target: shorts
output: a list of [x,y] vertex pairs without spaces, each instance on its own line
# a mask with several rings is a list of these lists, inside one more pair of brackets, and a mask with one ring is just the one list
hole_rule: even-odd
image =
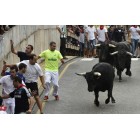
[[97,48],[95,47],[96,43],[96,40],[94,38],[93,40],[89,40],[89,42],[87,44],[88,49],[92,50]]
[[29,88],[31,91],[31,92],[35,90],[37,91],[37,95],[36,93],[37,97],[39,95],[38,84],[35,82],[31,83],[25,83],[28,90]]

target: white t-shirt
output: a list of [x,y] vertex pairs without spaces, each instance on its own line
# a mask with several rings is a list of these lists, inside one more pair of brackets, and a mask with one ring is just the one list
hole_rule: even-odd
[[107,29],[104,27],[105,28],[101,30],[98,26],[97,30],[98,38],[99,41],[104,42],[106,39],[105,33],[107,33]]
[[23,60],[25,61],[21,61],[20,63],[17,63],[17,66],[21,63],[23,63],[27,65],[27,69],[25,74],[24,75],[25,79],[25,83],[29,83],[36,82],[38,81],[38,77],[41,76],[43,76],[43,71],[41,69],[40,65],[36,63],[34,64],[36,65],[31,65],[29,62],[29,60]]
[[94,40],[95,39],[95,35],[93,34],[97,31],[96,30],[94,26],[92,28],[90,27],[87,28],[86,31],[88,34],[88,39],[90,40]]
[[79,40],[79,42],[84,43],[85,38],[85,34],[84,33],[80,33]]
[[130,27],[129,31],[131,32],[131,38],[134,39],[139,39],[139,35],[137,31],[140,31],[140,28],[139,27],[135,28],[134,27]]
[[66,38],[67,36],[67,30],[66,25],[59,25],[59,27],[61,31],[63,34],[60,35],[61,38]]
[[[4,95],[9,94],[15,90],[13,83],[13,80],[12,80],[10,75],[5,75],[7,76],[3,76],[0,80],[0,84],[2,85],[3,89],[2,94]],[[2,100],[5,102],[3,103],[11,104],[15,105],[15,99],[13,98],[10,98]]]

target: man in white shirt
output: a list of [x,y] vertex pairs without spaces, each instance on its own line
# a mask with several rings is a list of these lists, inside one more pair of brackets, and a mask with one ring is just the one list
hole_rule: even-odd
[[99,44],[100,42],[100,44],[105,42],[105,41],[109,40],[107,32],[107,29],[103,26],[105,25],[99,25],[101,26],[97,28],[98,42]]
[[62,54],[63,58],[63,59],[67,59],[66,54],[66,42],[67,34],[67,30],[66,25],[61,25],[57,26],[57,28],[60,34],[60,53]]
[[37,94],[33,95],[35,99],[40,110],[40,113],[43,114],[42,105],[42,104],[39,97],[38,90],[38,86],[37,82],[39,77],[40,77],[40,80],[42,84],[43,88],[45,88],[43,73],[40,66],[36,62],[37,58],[36,60],[36,55],[34,54],[32,54],[29,56],[29,60],[26,60],[22,61],[16,65],[20,65],[18,64],[23,63],[27,65],[27,69],[24,75],[25,79],[25,83],[27,87],[27,88],[31,90],[31,92],[33,91],[37,91]]
[[96,55],[96,47],[95,49],[96,41],[96,30],[94,26],[93,25],[89,25],[89,26],[86,30],[86,37],[88,45],[88,57],[92,56],[91,57],[97,56]]
[[137,25],[134,25],[130,27],[129,29],[128,36],[129,39],[131,33],[131,37],[132,49],[132,54],[135,56],[133,57],[137,57],[135,55],[135,51],[136,51],[139,39],[139,35],[140,29]]
[[[15,89],[13,83],[14,76],[15,78],[18,70],[15,66],[11,66],[13,67],[10,67],[10,75],[3,76],[0,80],[0,84],[2,85],[3,89],[2,94],[5,95],[10,93],[14,91]],[[4,104],[7,108],[7,110],[6,110],[8,114],[14,114],[15,108],[15,99],[13,98],[8,98],[10,99],[6,99],[2,100],[4,101]]]
[[79,56],[81,56],[81,57],[86,55],[85,41],[85,37],[84,26],[83,25],[79,25],[78,28],[80,32],[79,41],[80,47],[79,52]]

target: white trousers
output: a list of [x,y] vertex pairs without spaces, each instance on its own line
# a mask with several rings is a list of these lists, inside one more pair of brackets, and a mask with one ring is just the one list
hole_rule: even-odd
[[46,71],[45,74],[45,81],[46,89],[44,90],[45,96],[49,96],[48,95],[50,91],[50,85],[52,81],[53,87],[53,96],[59,95],[58,94],[58,89],[59,85],[58,84],[59,76],[58,72],[50,72]]
[[13,103],[4,103],[4,105],[8,108],[6,110],[7,114],[14,114],[15,110],[15,104]]
[[[15,110],[15,99],[13,98],[7,98],[9,99],[5,99],[4,98],[3,103],[7,108],[6,110],[7,114],[14,114]],[[7,95],[6,91],[3,89],[2,88],[2,93],[3,95]]]

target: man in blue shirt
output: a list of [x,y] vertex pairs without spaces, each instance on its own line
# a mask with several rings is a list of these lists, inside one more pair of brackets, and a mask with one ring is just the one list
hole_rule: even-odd
[[[16,68],[14,69],[17,69],[18,73],[17,71],[17,76],[19,76],[23,81],[25,84],[25,77],[22,75],[26,72],[27,66],[27,65],[23,63],[19,64],[18,68],[16,65],[12,65]],[[7,65],[5,61],[3,61],[3,69],[1,73],[1,76],[10,75],[10,72],[6,72],[7,67],[10,67],[10,65]]]

